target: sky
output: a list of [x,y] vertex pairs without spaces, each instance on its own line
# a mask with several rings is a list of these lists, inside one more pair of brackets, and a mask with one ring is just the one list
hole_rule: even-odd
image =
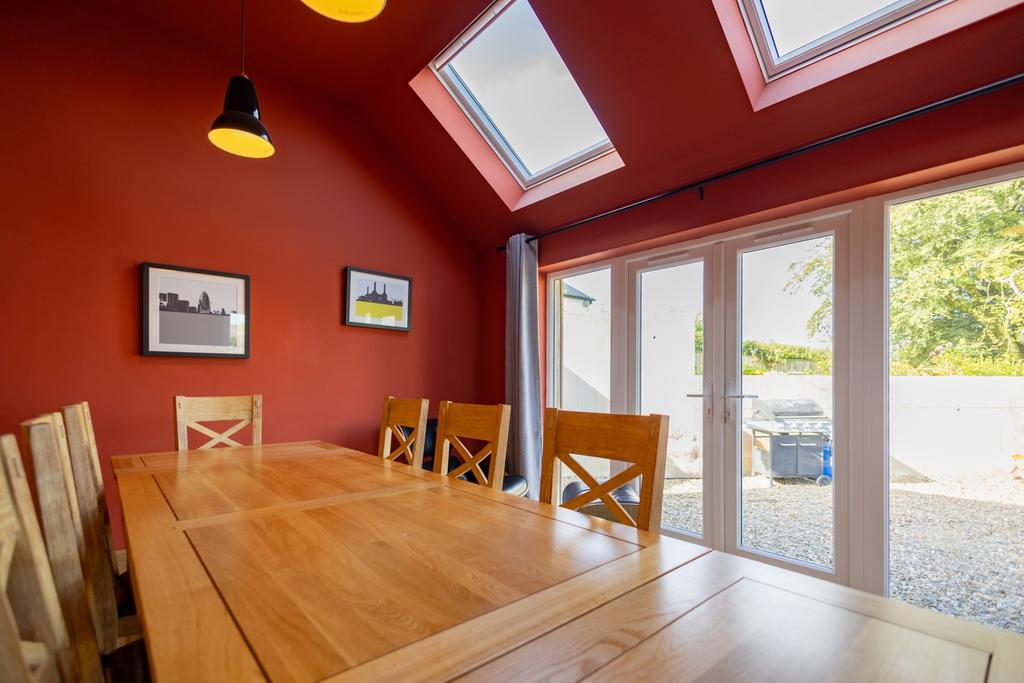
[[503,135],[532,174],[607,139],[606,134],[528,2],[520,0],[513,4],[470,42],[450,63],[486,111]]
[[807,321],[822,302],[821,298],[811,294],[806,286],[793,291],[785,291],[785,284],[793,278],[789,266],[806,260],[822,240],[831,240],[831,237],[823,237],[744,253],[741,258],[742,286],[742,323],[744,340],[772,342],[817,348],[826,348],[831,345],[829,340],[808,336],[806,329]]
[[573,286],[592,297],[603,305],[599,308],[607,308],[610,312],[610,278],[608,269],[603,269],[597,271],[573,276],[565,279],[565,282]]
[[207,281],[192,279],[188,279],[160,274],[158,282],[158,288],[160,293],[171,292],[178,294],[179,299],[189,300],[190,306],[197,306],[202,292],[206,291],[209,297],[212,310],[219,312],[223,308],[228,314],[242,308],[238,304],[238,291],[235,286],[226,282]]
[[377,293],[383,293],[386,286],[389,299],[402,301],[403,305],[407,301],[408,287],[406,281],[382,277],[356,275],[353,279],[353,297],[357,297],[365,294],[368,289],[372,292],[375,284]]
[[783,55],[844,27],[888,6],[899,3],[892,0],[761,0],[778,53]]

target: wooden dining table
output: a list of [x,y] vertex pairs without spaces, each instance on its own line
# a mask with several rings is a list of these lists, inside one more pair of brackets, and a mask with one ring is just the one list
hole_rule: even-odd
[[122,506],[130,575],[155,681],[575,681],[697,680],[706,681],[1024,681],[1024,638],[694,544],[503,493],[320,441],[113,457]]

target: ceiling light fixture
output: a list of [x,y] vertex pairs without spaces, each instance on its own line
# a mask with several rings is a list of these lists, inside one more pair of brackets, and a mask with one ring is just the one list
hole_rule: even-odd
[[361,23],[369,21],[377,17],[383,10],[386,4],[386,0],[301,0],[305,5],[322,15],[335,20],[350,23]]
[[245,73],[245,0],[241,0],[241,73],[230,78],[225,95],[224,110],[214,121],[208,134],[208,138],[215,146],[229,153],[250,158],[265,158],[273,155],[275,150],[268,131],[261,120],[259,103],[254,85]]

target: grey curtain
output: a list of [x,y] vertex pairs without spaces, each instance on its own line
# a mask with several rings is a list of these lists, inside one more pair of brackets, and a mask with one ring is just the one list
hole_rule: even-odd
[[538,270],[537,241],[528,242],[525,233],[510,237],[506,246],[507,259],[505,373],[505,400],[511,407],[510,432],[508,442],[507,468],[510,473],[524,476],[529,484],[529,497],[537,499],[539,495],[542,440],[542,412],[540,392],[538,317]]

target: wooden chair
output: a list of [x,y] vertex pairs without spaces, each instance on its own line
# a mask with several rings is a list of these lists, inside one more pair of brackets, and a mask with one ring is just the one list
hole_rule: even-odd
[[[604,504],[616,521],[648,531],[659,532],[660,525],[669,418],[662,415],[641,416],[563,411],[549,407],[545,412],[544,443],[542,461],[540,500],[574,510],[599,500]],[[574,458],[574,454],[608,459],[631,465],[599,484],[579,461]],[[557,466],[560,461],[579,477],[588,490],[568,500],[559,502],[560,492],[556,491]],[[632,517],[612,494],[616,489],[639,477],[642,481],[636,520]]]
[[[402,399],[388,396],[384,401],[381,423],[378,454],[385,460],[393,461],[404,455],[406,462],[416,468],[422,468],[428,406],[428,399]],[[391,451],[392,437],[398,442],[398,447]]]
[[74,672],[66,629],[15,437],[9,434],[0,436],[0,454],[4,463],[0,468],[0,680],[13,682],[46,681],[73,680]]
[[[177,450],[188,451],[188,430],[192,429],[211,439],[197,448],[201,449],[209,449],[221,444],[228,446],[239,446],[243,445],[230,437],[251,424],[252,428],[252,445],[260,445],[262,441],[262,420],[263,404],[261,394],[247,396],[207,397],[193,397],[179,396],[175,397],[176,418]],[[205,422],[237,420],[237,422],[223,432],[219,433],[201,423]]]
[[[423,441],[423,468],[432,471],[434,467],[434,459],[438,452],[437,447],[438,417],[427,418]],[[524,476],[511,474],[506,471],[503,478],[502,487],[503,492],[522,497],[528,496],[529,491],[529,483]],[[457,458],[450,458],[448,466],[451,470],[459,466],[462,462]],[[412,430],[406,427],[399,427],[404,433],[411,434]]]
[[[502,491],[504,475],[510,412],[510,405],[487,405],[465,404],[442,401],[440,405],[437,441],[440,447],[439,454],[435,451],[434,472],[456,477],[471,473],[477,483]],[[475,454],[471,454],[461,439],[472,439],[485,442]],[[448,466],[450,451],[453,446],[462,464],[452,468]],[[489,457],[486,475],[481,466]]]
[[[109,523],[99,459],[88,403],[79,403],[63,408],[63,421],[67,436],[68,457],[76,498],[82,533],[80,547],[84,548],[82,563],[90,598],[100,651],[107,654],[117,647],[118,637],[125,627],[119,624],[116,578],[117,562],[110,535]],[[59,414],[54,419],[55,424],[60,418]]]
[[59,414],[48,414],[22,424],[25,440],[29,445],[35,477],[39,514],[49,563],[72,649],[74,676],[68,680],[90,681],[103,681],[100,656],[86,579],[83,573],[79,544],[81,524],[74,488],[69,481],[70,458],[61,450],[66,446],[62,421],[58,424]]

